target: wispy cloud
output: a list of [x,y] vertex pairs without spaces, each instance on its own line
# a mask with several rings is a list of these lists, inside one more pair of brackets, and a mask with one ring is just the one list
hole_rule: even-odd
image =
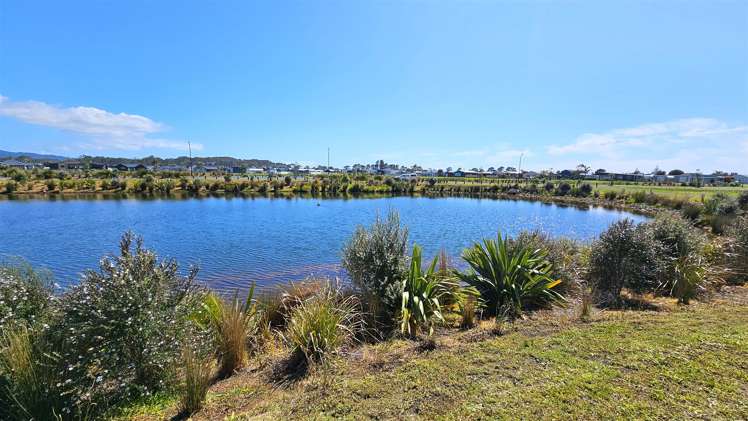
[[630,128],[616,129],[602,133],[584,133],[573,142],[565,145],[552,145],[548,147],[548,153],[552,155],[560,155],[574,153],[601,153],[605,154],[618,153],[628,149],[650,147],[658,143],[679,144],[694,144],[707,140],[737,144],[738,139],[744,139],[748,133],[748,126],[731,126],[726,123],[716,119],[706,118],[689,118],[660,123],[646,124]]
[[517,166],[521,155],[526,159],[536,156],[534,152],[527,148],[518,148],[507,142],[500,142],[483,148],[465,149],[439,148],[426,150],[420,149],[404,149],[393,152],[378,152],[367,157],[372,162],[380,159],[397,164],[411,165],[415,163],[427,168],[445,168],[450,167],[455,168],[484,168],[504,166]]
[[[732,125],[720,120],[711,118],[687,118],[658,123],[644,124],[636,127],[615,129],[600,133],[586,133],[579,136],[570,144],[552,145],[547,148],[547,153],[557,159],[564,157],[571,159],[589,161],[595,165],[605,166],[609,169],[626,170],[637,168],[648,170],[658,165],[663,168],[678,167],[689,169],[715,170],[716,169],[745,171],[748,166],[744,153],[748,151],[745,147],[748,142],[748,125]],[[571,160],[563,164],[572,164]]]
[[[63,108],[38,101],[12,101],[8,98],[0,95],[0,116],[10,117],[26,123],[54,128],[83,135],[87,138],[79,146],[83,148],[99,150],[138,150],[148,148],[179,149],[184,150],[186,142],[177,140],[154,138],[148,136],[167,130],[166,126],[147,117],[135,114],[115,113],[93,107],[80,106]],[[202,145],[195,143],[192,147],[197,150],[202,150]]]

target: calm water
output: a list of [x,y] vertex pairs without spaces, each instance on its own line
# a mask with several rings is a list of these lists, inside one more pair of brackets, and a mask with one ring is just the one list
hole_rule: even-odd
[[76,282],[79,273],[88,268],[96,268],[101,257],[116,250],[121,233],[129,229],[144,237],[146,246],[155,249],[161,256],[175,257],[183,267],[193,263],[200,266],[200,279],[221,290],[243,287],[249,282],[257,281],[259,285],[269,285],[282,281],[300,279],[310,275],[340,275],[339,259],[341,246],[359,224],[370,224],[378,213],[383,216],[391,209],[399,211],[402,220],[410,229],[410,239],[423,246],[425,255],[430,258],[443,248],[457,258],[463,248],[484,237],[496,235],[497,230],[511,234],[527,229],[538,229],[556,236],[565,236],[586,241],[591,240],[613,222],[626,217],[642,222],[645,217],[603,208],[580,209],[536,202],[464,198],[429,198],[395,197],[366,199],[324,199],[216,198],[173,200],[108,199],[104,200],[0,200],[0,255],[24,257],[33,264],[48,267],[62,286]]

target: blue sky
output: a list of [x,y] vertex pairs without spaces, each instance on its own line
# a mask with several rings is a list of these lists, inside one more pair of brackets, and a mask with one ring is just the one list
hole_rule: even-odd
[[438,167],[481,167],[514,165],[523,153],[527,169],[567,168],[583,162],[596,168],[626,171],[660,168],[748,171],[748,1],[586,1],[560,2],[446,1],[123,1],[65,1],[1,0],[0,15],[0,149],[67,154],[101,154],[130,157],[183,155],[188,138],[201,155],[222,155],[314,164],[324,163],[329,145],[334,166],[375,160]]

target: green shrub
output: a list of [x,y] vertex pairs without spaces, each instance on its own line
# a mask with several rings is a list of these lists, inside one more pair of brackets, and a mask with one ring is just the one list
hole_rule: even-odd
[[10,180],[5,183],[5,193],[11,194],[15,192],[16,191],[18,187],[18,183],[16,181]]
[[244,365],[247,355],[247,347],[250,339],[257,332],[259,319],[256,305],[254,301],[254,284],[250,289],[246,298],[243,302],[238,299],[238,293],[236,293],[231,301],[225,301],[212,292],[206,295],[202,304],[207,326],[210,330],[214,338],[219,364],[218,377],[228,377]]
[[728,216],[735,215],[740,207],[737,199],[731,197],[724,193],[720,192],[715,194],[705,201],[705,209],[707,213],[711,215]]
[[661,248],[660,244],[649,234],[644,226],[637,226],[632,220],[624,219],[611,225],[591,247],[588,275],[598,300],[602,305],[614,305],[619,302],[621,290],[625,287],[637,292],[642,292],[656,289],[660,278],[662,262],[660,258]]
[[[681,282],[685,273],[698,271],[697,266],[704,265],[703,251],[707,241],[705,235],[679,214],[675,212],[661,212],[654,220],[644,225],[647,232],[660,246],[659,257],[661,261],[660,283],[659,288],[665,291],[675,291],[675,283]],[[698,278],[692,274],[685,276],[692,281]],[[699,289],[697,284],[693,289]],[[681,290],[682,285],[676,289]]]
[[23,325],[34,328],[43,321],[51,305],[53,298],[53,282],[51,273],[44,270],[34,270],[29,264],[22,260],[8,260],[0,264],[0,331],[19,325]]
[[603,195],[604,199],[609,200],[611,201],[616,199],[618,195],[618,194],[616,191],[612,190],[608,191],[605,191]]
[[748,210],[748,190],[744,190],[740,195],[738,198],[738,203],[741,208],[744,209]]
[[482,244],[478,243],[463,252],[463,258],[471,268],[467,273],[457,273],[461,280],[477,290],[485,304],[489,314],[497,315],[505,308],[515,315],[521,314],[522,310],[531,306],[544,306],[564,299],[555,289],[562,281],[551,279],[552,264],[547,261],[545,251],[528,247],[510,247],[508,238],[498,235],[497,240],[485,239]]
[[564,182],[560,184],[559,185],[556,191],[556,195],[564,196],[568,194],[571,190],[571,185],[565,182]]
[[436,268],[439,258],[435,257],[426,271],[422,270],[421,248],[414,244],[410,265],[402,284],[402,302],[400,311],[401,333],[406,333],[412,337],[416,336],[421,329],[426,330],[430,336],[433,332],[434,322],[444,321],[442,314],[440,301],[445,296],[451,294],[454,289],[449,279],[438,275]]
[[348,273],[354,286],[360,290],[370,311],[378,316],[385,322],[391,322],[400,307],[400,297],[402,277],[406,267],[407,261],[406,251],[408,235],[408,228],[401,227],[399,217],[396,212],[390,212],[384,221],[377,217],[374,223],[369,229],[359,226],[351,238],[343,248],[342,264]]
[[645,203],[647,200],[647,193],[641,190],[640,190],[633,192],[630,196],[630,197],[633,203]]
[[347,296],[335,285],[328,283],[325,287],[313,296],[300,303],[291,313],[283,336],[291,347],[293,356],[303,363],[310,364],[324,362],[343,345],[355,340],[358,334],[363,331],[364,327],[360,304],[357,298],[352,295]]
[[587,197],[592,193],[592,186],[588,183],[585,183],[581,184],[578,190],[580,196]]
[[45,183],[45,185],[48,191],[53,191],[57,189],[58,184],[56,180],[52,179],[48,179]]
[[73,287],[61,297],[59,306],[60,318],[50,330],[60,345],[63,366],[59,368],[67,394],[73,397],[73,405],[78,408],[91,403],[103,407],[125,397],[150,394],[173,384],[174,374],[185,338],[191,335],[191,316],[199,310],[200,295],[194,281],[197,272],[194,268],[186,277],[179,276],[177,263],[173,260],[159,261],[153,252],[143,248],[142,240],[126,232],[120,243],[120,255],[102,259],[99,271],[87,271],[79,284]]
[[703,206],[691,203],[685,203],[681,208],[681,214],[690,220],[695,221],[700,217],[703,211]]

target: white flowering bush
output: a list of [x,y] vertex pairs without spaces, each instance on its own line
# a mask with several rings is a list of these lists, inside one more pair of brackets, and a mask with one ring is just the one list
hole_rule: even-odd
[[53,283],[51,274],[47,271],[41,270],[35,270],[27,263],[21,260],[7,261],[0,263],[0,332],[22,325],[33,328],[42,323],[53,297]]
[[127,232],[120,242],[121,255],[102,259],[99,271],[87,271],[80,282],[60,298],[58,322],[50,331],[56,338],[60,354],[59,385],[71,398],[71,406],[65,409],[66,413],[94,406],[101,410],[105,402],[110,404],[130,397],[146,395],[173,385],[174,376],[185,342],[193,337],[191,317],[198,309],[201,291],[195,284],[196,269],[191,270],[187,276],[179,276],[177,263],[173,260],[160,261],[154,253],[143,248],[142,240]]

